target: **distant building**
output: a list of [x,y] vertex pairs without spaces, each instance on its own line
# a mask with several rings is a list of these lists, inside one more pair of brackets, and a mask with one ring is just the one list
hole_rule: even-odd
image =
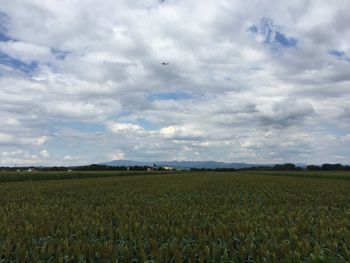
[[27,172],[32,172],[33,171],[30,167],[28,170],[27,168]]
[[166,170],[175,170],[175,168],[173,167],[168,166],[164,166],[163,169]]

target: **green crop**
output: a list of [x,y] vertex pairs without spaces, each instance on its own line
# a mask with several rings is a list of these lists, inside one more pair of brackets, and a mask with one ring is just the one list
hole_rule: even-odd
[[201,172],[159,176],[142,176],[78,179],[32,182],[0,182],[0,262],[345,262],[350,261],[350,180],[319,179],[233,173],[202,173]]
[[155,174],[159,172],[152,172],[152,173],[144,171],[127,171],[129,172],[121,171],[102,171],[96,172],[86,171],[80,172],[82,171],[67,172],[69,171],[49,172],[38,171],[32,172],[23,171],[19,172],[9,172],[0,172],[0,182],[7,182],[30,181],[37,181],[54,180],[73,179],[77,178],[84,179],[88,178],[105,177],[128,176],[140,175]]

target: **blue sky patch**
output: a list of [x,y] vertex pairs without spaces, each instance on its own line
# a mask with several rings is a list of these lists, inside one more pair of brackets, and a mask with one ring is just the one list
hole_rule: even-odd
[[12,40],[7,34],[7,29],[6,25],[9,19],[9,17],[4,13],[0,11],[0,42],[4,42]]
[[272,31],[273,33],[272,29],[274,28],[273,21],[272,19],[266,18],[262,18],[260,21],[260,26],[257,32],[258,33],[265,36],[264,44],[265,43],[272,43],[271,39]]
[[350,62],[350,56],[349,56],[343,51],[335,50],[337,49],[331,49],[333,50],[329,50],[328,53],[333,56],[340,60],[344,60]]
[[23,72],[28,74],[33,73],[38,67],[38,63],[35,61],[30,62],[32,63],[26,63],[12,57],[4,53],[0,52],[0,64],[2,64],[10,67],[14,69],[19,70]]
[[119,118],[126,117],[132,114],[132,111],[126,110],[121,111],[119,114],[118,113],[115,119],[113,120],[117,120]]
[[287,47],[291,47],[296,45],[297,41],[296,39],[289,37],[288,39],[286,36],[281,33],[277,31],[275,35],[275,40],[283,46]]
[[348,134],[346,130],[338,127],[332,127],[331,128],[332,124],[329,124],[329,127],[324,127],[324,131],[326,135],[327,134],[334,135],[338,137],[342,136],[346,136]]
[[138,125],[143,127],[146,130],[157,130],[161,128],[161,126],[155,123],[149,121],[143,118],[139,118],[138,120],[137,118],[137,123]]
[[339,58],[343,57],[344,55],[345,57],[345,52],[336,50],[330,50],[329,52],[330,54]]
[[183,100],[192,99],[193,97],[190,93],[179,91],[175,92],[158,92],[152,93],[147,96],[147,99],[152,101],[159,100]]
[[68,51],[64,51],[53,48],[51,48],[51,53],[57,58],[55,59],[64,60],[69,53]]
[[88,132],[93,133],[104,132],[105,130],[105,125],[97,123],[82,121],[77,120],[73,121],[62,121],[58,119],[54,119],[56,120],[53,120],[48,128],[49,132],[53,134],[62,129],[66,128],[81,132]]
[[4,33],[0,31],[0,42],[6,42],[11,40],[13,40],[9,37]]
[[253,33],[257,33],[258,32],[258,28],[254,25],[250,27],[249,26],[248,31],[249,31]]
[[75,130],[87,132],[101,132],[105,131],[105,126],[100,124],[85,122],[69,122],[64,125],[64,127],[68,127],[73,129]]
[[273,20],[269,18],[263,17],[260,21],[259,25],[253,25],[248,28],[248,31],[254,34],[258,34],[262,36],[263,36],[263,43],[271,45],[274,48],[278,48],[278,46],[287,47],[293,47],[297,45],[297,39],[292,37],[287,36],[286,34],[282,32],[280,27],[276,25],[275,25]]

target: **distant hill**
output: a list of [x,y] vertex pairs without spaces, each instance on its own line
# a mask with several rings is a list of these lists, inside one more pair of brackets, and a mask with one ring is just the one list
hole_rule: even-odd
[[153,166],[154,163],[158,166],[167,166],[177,168],[195,168],[199,169],[204,168],[208,169],[225,168],[233,168],[238,169],[254,167],[263,166],[273,166],[269,164],[259,164],[237,163],[230,163],[211,161],[162,161],[148,162],[144,162],[125,160],[115,160],[112,161],[100,163],[101,165],[116,166]]

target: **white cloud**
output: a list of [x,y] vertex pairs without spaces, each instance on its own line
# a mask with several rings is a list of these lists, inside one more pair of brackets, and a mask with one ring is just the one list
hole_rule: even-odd
[[67,155],[63,157],[63,160],[66,161],[80,161],[82,159],[81,156],[77,156]]
[[202,132],[193,126],[191,125],[182,125],[184,126],[176,125],[170,125],[170,126],[160,129],[160,135],[165,138],[167,139],[180,140],[200,140],[203,136],[203,132]]
[[[279,161],[332,162],[350,162],[347,136],[350,132],[349,117],[349,104],[350,62],[330,54],[330,49],[345,53],[344,57],[350,57],[349,1],[343,0],[335,1],[264,1],[203,1],[200,5],[195,1],[166,1],[160,5],[159,0],[86,2],[62,0],[48,3],[43,1],[12,0],[1,3],[0,11],[8,16],[3,26],[10,41],[0,41],[0,53],[8,55],[0,57],[0,120],[0,152],[10,153],[22,150],[18,156],[7,154],[7,162],[71,164],[100,162],[109,153],[116,153],[116,158],[149,159],[212,159],[226,161],[269,162]],[[273,26],[272,38],[278,34],[296,39],[296,46],[286,48],[274,38],[266,41],[268,30],[255,34],[247,29],[253,25],[260,26],[267,18]],[[51,155],[45,159],[37,152],[42,145]],[[189,94],[188,98],[175,97],[178,94]],[[168,60],[169,66],[160,65]]]
[[46,136],[42,136],[35,138],[31,140],[33,145],[36,146],[40,146],[44,144],[45,144],[45,143],[48,139],[48,137]]
[[3,133],[0,133],[0,141],[1,145],[3,143],[8,143],[12,142],[14,138],[13,137],[12,135]]
[[3,121],[3,125],[8,126],[13,126],[18,127],[20,125],[20,121],[18,119],[14,118],[13,118],[9,117],[11,118],[7,118]]
[[14,156],[19,155],[23,153],[23,150],[17,150],[13,151],[6,151],[1,153],[2,156]]
[[143,132],[143,128],[141,126],[129,123],[125,123],[109,122],[107,125],[108,129],[112,131],[114,133],[141,133]]
[[108,159],[111,160],[123,160],[125,158],[125,154],[121,151],[116,151],[108,155]]
[[39,155],[43,158],[46,159],[50,157],[50,156],[49,152],[45,149],[41,151],[40,151]]
[[9,41],[11,42],[0,42],[0,51],[9,55],[14,58],[19,59],[27,63],[29,63],[33,61],[42,60],[40,61],[50,60],[51,56],[50,51],[48,47],[40,46],[31,43],[19,42]]
[[95,117],[100,118],[107,114],[113,113],[114,111],[118,112],[119,104],[107,99],[105,100],[92,102],[86,101],[54,101],[49,103],[51,104],[46,105],[46,109],[48,114],[69,118],[82,118]]

